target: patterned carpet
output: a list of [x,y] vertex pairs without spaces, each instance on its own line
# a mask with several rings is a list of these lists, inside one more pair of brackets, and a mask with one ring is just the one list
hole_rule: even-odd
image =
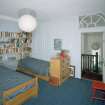
[[91,88],[91,81],[89,80],[72,79],[71,79],[69,79],[63,83],[60,87],[55,87],[50,85],[46,82],[45,81],[41,81],[39,82],[39,86],[40,90],[39,91],[39,95],[38,97],[34,97],[25,103],[24,105],[105,105],[105,102],[99,101],[92,101],[91,98],[92,91]]

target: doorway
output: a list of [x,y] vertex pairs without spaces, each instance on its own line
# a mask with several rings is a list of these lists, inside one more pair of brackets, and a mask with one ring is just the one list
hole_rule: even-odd
[[83,32],[85,33],[81,33],[81,74],[82,78],[90,79],[94,80],[98,80],[102,81],[103,75],[103,32]]

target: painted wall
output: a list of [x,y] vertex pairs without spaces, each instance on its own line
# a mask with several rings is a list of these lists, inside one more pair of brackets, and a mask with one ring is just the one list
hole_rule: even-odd
[[7,20],[0,19],[0,32],[7,32],[5,31],[12,32],[18,32],[19,30],[17,22],[15,22]]
[[[81,60],[80,56],[81,54],[81,32],[105,32],[105,27],[101,27],[86,29],[80,29],[79,31],[78,22],[78,17],[71,17],[71,18],[63,20],[59,19],[60,20],[54,20],[42,21],[38,21],[38,25],[37,29],[33,33],[33,37],[32,48],[33,48],[32,52],[32,56],[36,58],[47,60],[51,60],[49,59],[57,53],[54,49],[53,42],[54,37],[55,38],[59,38],[62,39],[64,49],[68,49],[70,52],[71,60],[71,64],[75,65],[76,67],[76,77],[80,78],[81,76],[81,62],[80,64]],[[8,31],[13,32],[20,31],[16,22],[9,21],[0,19],[0,31]],[[105,71],[104,69],[103,76],[104,74],[103,79],[105,83]],[[104,35],[105,37],[105,34]],[[104,67],[105,69],[105,66]]]
[[81,39],[78,26],[79,26],[78,23],[78,17],[71,17],[71,18],[63,20],[54,20],[44,21],[38,22],[38,26],[36,30],[33,34],[32,48],[33,48],[32,52],[32,56],[36,58],[47,60],[49,61],[51,57],[54,57],[52,56],[56,55],[57,51],[54,50],[54,44],[53,40],[56,38],[62,39],[63,47],[63,49],[65,49],[69,50],[71,59],[71,64],[76,66],[76,77],[80,78],[81,76],[81,72],[80,67],[81,63],[80,59],[81,51]]
[[[79,30],[78,23],[78,17],[71,17],[71,18],[63,20],[54,20],[42,21],[38,21],[38,26],[34,33],[33,34],[32,48],[33,48],[32,52],[32,56],[36,58],[47,60],[48,60],[58,52],[54,50],[54,46],[53,40],[54,38],[58,38],[62,39],[64,49],[68,49],[70,52],[71,60],[71,64],[75,65],[76,67],[76,77],[80,78],[81,76],[81,68],[80,64],[81,60],[80,58],[81,52],[81,36],[80,32],[101,32],[105,31],[105,27],[99,28],[83,29]],[[13,32],[20,31],[16,22],[9,21],[0,19],[0,31],[9,31]],[[105,75],[104,74],[103,78],[105,82]],[[102,73],[105,74],[104,72]]]

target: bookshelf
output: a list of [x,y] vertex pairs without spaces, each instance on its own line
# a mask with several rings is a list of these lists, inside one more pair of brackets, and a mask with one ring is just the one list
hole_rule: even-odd
[[8,57],[16,58],[16,60],[18,60],[27,56],[30,56],[31,55],[32,47],[31,49],[32,37],[32,33],[20,32],[0,32],[0,58],[1,60],[6,59],[8,59]]

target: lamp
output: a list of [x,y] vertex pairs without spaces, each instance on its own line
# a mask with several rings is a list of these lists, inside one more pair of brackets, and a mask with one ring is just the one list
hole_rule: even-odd
[[18,22],[19,27],[22,31],[27,32],[32,32],[37,26],[37,21],[35,15],[33,15],[34,11],[29,9],[23,9],[19,11],[20,15]]

